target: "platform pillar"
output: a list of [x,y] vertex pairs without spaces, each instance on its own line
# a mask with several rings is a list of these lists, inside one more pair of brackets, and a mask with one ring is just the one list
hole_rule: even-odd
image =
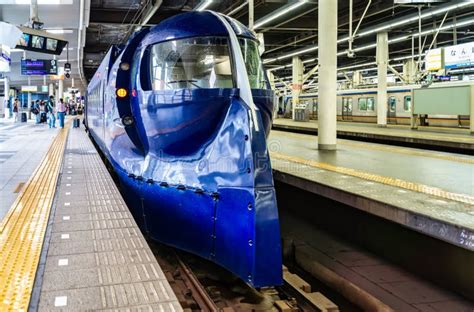
[[336,95],[337,83],[337,22],[338,14],[337,5],[338,1],[330,0],[319,0],[318,5],[318,44],[319,80],[319,96],[318,118],[319,122],[318,129],[318,149],[323,150],[335,150],[337,146],[336,133],[337,112],[336,107],[337,99]]
[[381,127],[386,127],[387,123],[387,76],[388,54],[388,36],[387,32],[378,32],[377,35],[377,42],[376,59],[378,72],[377,101],[377,125]]
[[64,80],[59,80],[58,91],[58,95],[56,99],[54,100],[59,101],[60,98],[63,98],[64,90]]
[[54,97],[54,84],[52,83],[50,83],[48,89],[49,96],[53,95]]
[[7,115],[7,110],[9,111],[8,115],[10,119],[12,115],[12,111],[9,105],[10,103],[10,91],[9,93],[10,86],[9,79],[10,78],[6,77],[4,79],[4,85],[5,101],[6,99],[5,103],[1,103],[3,106],[4,104],[4,116],[0,116],[1,117],[6,117]]
[[473,135],[474,135],[474,85],[471,85],[470,92],[470,134]]
[[295,120],[296,118],[296,107],[299,103],[299,96],[301,92],[302,88],[303,80],[303,73],[304,69],[302,61],[299,57],[295,56],[292,59],[292,115],[292,119]]

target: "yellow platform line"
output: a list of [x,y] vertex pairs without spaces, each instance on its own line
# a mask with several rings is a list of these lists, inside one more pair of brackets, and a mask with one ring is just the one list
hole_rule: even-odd
[[274,159],[284,160],[321,169],[355,177],[362,179],[413,191],[463,203],[471,205],[474,205],[474,196],[450,192],[434,187],[407,181],[391,177],[387,177],[357,170],[350,168],[340,167],[325,163],[293,156],[286,155],[275,152],[271,152],[271,158]]
[[[422,151],[416,150],[409,148],[389,146],[382,145],[378,144],[370,143],[355,142],[347,140],[342,140],[338,139],[338,144],[343,145],[366,149],[374,150],[383,151],[394,153],[404,154],[408,155],[439,159],[444,160],[470,164],[474,164],[474,157],[465,157],[455,156],[443,154],[433,151]],[[279,135],[300,138],[301,140],[302,136],[314,137],[314,136],[303,134],[299,134],[281,131],[276,131]]]
[[47,225],[63,157],[67,137],[71,122],[68,121],[64,129],[60,130],[43,159],[11,207],[8,213],[0,225],[0,311],[27,311],[33,287],[36,272],[41,252]]

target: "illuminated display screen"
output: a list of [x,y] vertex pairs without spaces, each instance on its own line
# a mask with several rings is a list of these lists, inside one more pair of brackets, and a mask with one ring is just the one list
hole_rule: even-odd
[[24,33],[21,37],[19,41],[18,45],[25,47],[27,47],[29,44],[30,39],[30,35]]
[[37,60],[25,59],[21,61],[21,75],[55,75],[58,73],[57,60]]
[[58,40],[49,38],[47,38],[47,40],[46,49],[52,51],[56,51],[58,44]]
[[31,46],[34,48],[38,49],[42,49],[43,47],[44,42],[45,38],[44,37],[36,36],[32,36],[32,42]]
[[55,38],[45,31],[40,30],[36,30],[24,27],[19,27],[23,32],[22,36],[17,43],[16,48],[25,50],[29,51],[33,51],[42,53],[60,55],[64,48],[68,42],[59,38]]

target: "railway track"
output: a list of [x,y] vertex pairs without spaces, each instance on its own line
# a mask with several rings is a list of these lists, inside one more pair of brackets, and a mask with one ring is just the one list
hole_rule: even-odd
[[309,284],[296,274],[290,273],[286,267],[283,268],[285,282],[283,286],[254,289],[215,264],[194,256],[154,242],[149,242],[156,257],[185,311],[222,311],[226,312],[237,311],[282,311],[286,312],[309,311],[340,311],[336,305],[319,292],[312,292]]

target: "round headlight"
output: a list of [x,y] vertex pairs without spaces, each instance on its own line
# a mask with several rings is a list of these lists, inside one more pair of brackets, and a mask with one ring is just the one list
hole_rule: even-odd
[[133,124],[134,120],[132,116],[126,116],[122,118],[122,121],[123,125],[127,126],[131,126]]
[[129,70],[130,66],[129,63],[125,62],[124,62],[120,64],[120,69],[124,70],[125,71]]
[[117,96],[121,98],[126,97],[127,93],[127,90],[123,88],[118,88],[116,92]]

